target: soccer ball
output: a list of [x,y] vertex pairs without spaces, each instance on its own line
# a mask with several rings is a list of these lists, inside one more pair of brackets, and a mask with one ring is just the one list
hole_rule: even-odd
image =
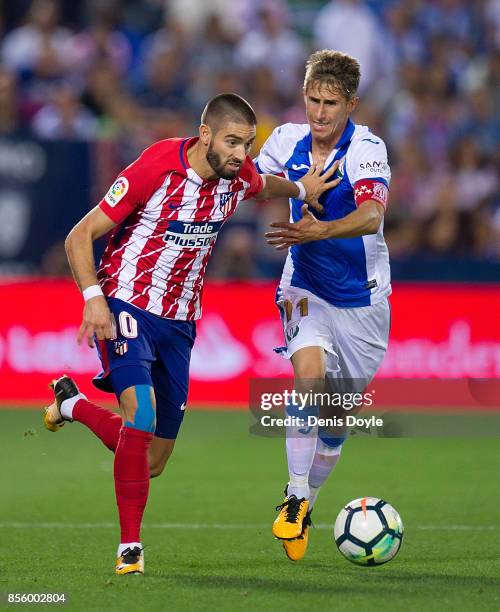
[[385,501],[372,497],[366,497],[351,501],[340,511],[335,522],[334,531],[334,538],[340,552],[350,561],[359,565],[369,566],[380,565],[389,561],[395,557],[401,546],[404,528],[400,515],[392,506]]

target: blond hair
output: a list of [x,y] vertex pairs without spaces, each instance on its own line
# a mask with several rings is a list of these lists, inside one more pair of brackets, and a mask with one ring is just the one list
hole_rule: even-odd
[[304,83],[304,88],[306,92],[308,87],[314,84],[325,85],[330,88],[339,90],[348,101],[355,96],[359,85],[360,77],[360,64],[355,58],[347,54],[334,50],[326,49],[313,53],[306,62],[306,69]]

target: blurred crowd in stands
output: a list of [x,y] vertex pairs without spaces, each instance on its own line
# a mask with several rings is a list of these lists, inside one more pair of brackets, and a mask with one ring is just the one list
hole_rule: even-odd
[[[275,126],[286,121],[304,122],[302,82],[306,57],[315,49],[332,48],[348,52],[360,60],[362,71],[360,90],[361,102],[353,118],[386,140],[393,175],[385,231],[393,260],[415,256],[468,257],[500,262],[499,136],[500,132],[500,0],[225,0],[7,0],[0,2],[0,135],[29,135],[42,139],[84,140],[93,143],[99,172],[95,182],[95,202],[102,196],[118,171],[156,139],[196,134],[201,110],[209,96],[230,90],[244,95],[255,108],[259,121],[255,154]],[[222,234],[210,275],[223,278],[271,277],[279,275],[284,256],[266,247],[263,235],[270,221],[288,217],[286,202],[270,202],[265,204],[243,205]]]

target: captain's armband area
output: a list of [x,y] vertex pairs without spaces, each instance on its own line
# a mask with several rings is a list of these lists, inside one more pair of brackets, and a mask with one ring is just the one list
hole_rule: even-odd
[[373,200],[381,204],[385,211],[387,207],[389,190],[386,184],[380,181],[367,180],[361,180],[355,183],[354,190],[354,195],[356,206],[359,206],[366,201]]

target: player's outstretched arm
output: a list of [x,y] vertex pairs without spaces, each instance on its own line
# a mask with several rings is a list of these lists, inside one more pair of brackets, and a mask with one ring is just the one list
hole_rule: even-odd
[[[116,225],[99,207],[95,207],[73,228],[66,238],[65,247],[69,263],[74,277],[81,291],[98,284],[95,267],[93,252],[93,242],[111,230]],[[88,345],[94,348],[94,332],[99,340],[113,337],[113,319],[105,298],[101,294],[89,299],[85,302],[82,322],[78,335],[79,344],[86,335]]]
[[301,209],[302,217],[297,223],[279,222],[270,223],[272,227],[280,230],[266,233],[267,242],[278,250],[282,250],[294,245],[329,238],[348,238],[377,233],[384,214],[384,209],[381,204],[373,200],[367,200],[353,212],[340,219],[326,222],[317,220],[311,213],[305,204]]
[[319,202],[319,198],[324,192],[337,186],[342,178],[330,180],[339,166],[337,160],[326,173],[322,173],[323,168],[313,164],[307,173],[299,181],[293,182],[286,179],[269,174],[262,175],[264,182],[264,189],[255,197],[258,199],[267,199],[280,197],[300,199],[307,203],[320,212],[323,212],[323,207]]

